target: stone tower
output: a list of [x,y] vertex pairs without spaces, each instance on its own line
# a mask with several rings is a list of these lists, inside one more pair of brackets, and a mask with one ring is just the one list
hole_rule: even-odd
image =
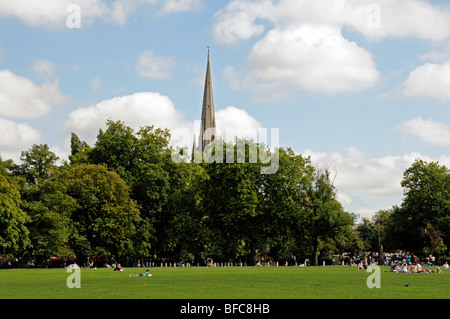
[[214,106],[211,77],[209,55],[209,48],[208,50],[208,56],[206,74],[204,92],[202,109],[201,122],[200,132],[198,146],[197,144],[198,151],[202,152],[206,146],[210,143],[215,140],[216,136],[216,128]]

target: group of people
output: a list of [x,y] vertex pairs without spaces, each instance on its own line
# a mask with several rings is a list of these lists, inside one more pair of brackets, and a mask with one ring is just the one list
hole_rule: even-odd
[[[417,262],[412,262],[406,263],[406,261],[405,260],[402,264],[397,261],[391,264],[391,272],[402,273],[442,273],[442,270],[438,267],[435,269],[423,269],[421,263]],[[447,266],[444,265],[444,268],[448,269],[448,263],[446,263]]]

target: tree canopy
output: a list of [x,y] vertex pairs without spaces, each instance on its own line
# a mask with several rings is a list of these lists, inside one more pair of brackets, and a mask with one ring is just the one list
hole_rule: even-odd
[[[450,220],[450,174],[446,166],[417,160],[405,172],[401,185],[404,189],[403,205],[375,213],[373,222],[356,225],[357,216],[345,210],[338,199],[331,173],[328,169],[313,166],[310,159],[287,148],[272,149],[248,138],[228,142],[218,139],[211,146],[211,153],[201,161],[173,161],[169,130],[148,126],[135,130],[120,121],[106,121],[107,129],[99,131],[95,144],[91,146],[72,133],[71,140],[71,153],[67,161],[59,159],[45,144],[33,146],[22,154],[20,163],[0,160],[0,254],[4,256],[78,256],[82,258],[94,255],[107,257],[185,260],[201,262],[208,256],[226,261],[244,259],[250,266],[260,260],[298,260],[309,258],[317,265],[319,259],[330,258],[332,254],[376,252],[381,258],[385,251],[408,250],[420,253],[445,253],[449,244]],[[263,173],[267,163],[262,154],[276,155],[277,169],[269,173]]]

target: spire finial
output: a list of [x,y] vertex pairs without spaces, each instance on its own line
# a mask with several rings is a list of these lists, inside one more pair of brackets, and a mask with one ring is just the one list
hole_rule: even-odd
[[208,59],[209,61],[210,52],[210,48],[211,47],[207,46],[208,54]]

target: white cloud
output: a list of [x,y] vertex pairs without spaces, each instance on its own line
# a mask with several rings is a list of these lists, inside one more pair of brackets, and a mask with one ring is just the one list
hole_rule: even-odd
[[156,4],[159,0],[117,0],[111,3],[111,8],[106,8],[102,14],[102,18],[107,21],[110,20],[121,25],[125,24],[128,17],[130,15],[137,11],[140,8],[145,5],[150,5]]
[[292,90],[301,89],[333,94],[342,92],[357,91],[376,85],[380,77],[370,53],[356,44],[344,38],[341,32],[342,23],[336,23],[337,18],[331,19],[329,15],[336,17],[333,6],[322,1],[293,1],[283,0],[275,3],[267,0],[258,2],[242,1],[233,1],[216,15],[215,35],[217,41],[225,43],[235,43],[238,39],[247,40],[262,34],[265,27],[260,21],[267,20],[271,23],[269,31],[255,43],[247,59],[245,68],[240,72],[232,67],[226,69],[225,74],[232,88],[245,88],[255,91],[255,96],[263,94],[265,98],[278,99]]
[[233,106],[229,106],[224,109],[220,110],[215,113],[217,130],[218,134],[222,134],[221,138],[223,138],[227,141],[233,141],[235,137],[242,138],[252,138],[257,139],[258,129],[263,128],[261,123],[253,117],[246,111],[242,109],[237,108]]
[[0,155],[3,160],[9,159],[13,159],[17,163],[19,161],[22,150],[29,148],[34,144],[40,144],[42,136],[40,132],[32,127],[25,123],[17,123],[13,121],[0,118]]
[[330,93],[336,93],[361,90],[376,84],[380,77],[370,53],[342,37],[340,30],[327,26],[301,25],[303,26],[286,29],[276,29],[271,31],[253,47],[247,62],[258,78],[264,81],[274,81],[283,85],[302,88],[307,90]]
[[315,152],[311,150],[306,150],[304,155],[310,155],[314,165],[329,167],[336,173],[335,184],[338,190],[344,193],[361,193],[375,195],[396,195],[403,194],[400,183],[403,177],[403,172],[413,163],[416,158],[426,159],[422,154],[416,153],[407,153],[400,156],[387,156],[379,158],[369,158],[357,148],[349,147],[346,154],[322,152]]
[[139,92],[131,95],[116,97],[112,99],[102,101],[97,104],[75,110],[69,114],[69,120],[64,124],[65,129],[73,131],[90,144],[94,143],[99,129],[106,129],[105,123],[109,119],[114,121],[121,120],[127,125],[135,129],[148,125],[153,125],[156,127],[172,129],[188,125],[188,123],[176,109],[173,103],[169,98],[158,93],[148,92]]
[[428,52],[419,56],[420,59],[424,61],[439,63],[442,63],[448,60],[449,59],[449,55],[447,53],[435,51],[434,50],[429,52]]
[[136,71],[138,75],[145,77],[159,79],[171,79],[170,69],[175,68],[175,62],[172,58],[166,57],[158,57],[154,55],[152,50],[148,50],[140,54],[136,66]]
[[405,153],[401,155],[388,155],[377,158],[370,158],[362,151],[354,147],[350,147],[346,149],[346,153],[330,152],[320,152],[307,149],[302,155],[311,157],[311,161],[314,166],[328,168],[332,174],[337,192],[337,197],[346,210],[360,215],[360,217],[367,217],[371,218],[374,213],[381,209],[388,209],[395,205],[400,205],[403,197],[403,190],[401,186],[404,171],[412,165],[415,160],[419,158],[427,162],[438,162],[442,165],[450,165],[450,156],[443,155],[433,158],[420,153]]
[[257,18],[263,17],[270,18],[270,12],[273,6],[271,1],[267,0],[263,1],[252,2],[248,1],[231,1],[226,7],[215,14],[216,22],[213,28],[213,30],[216,41],[226,44],[234,44],[239,40],[247,40],[263,33],[264,29],[263,25],[255,22]]
[[160,14],[166,14],[183,12],[197,10],[201,8],[202,0],[165,0],[163,6],[160,11]]
[[112,1],[102,0],[33,0],[16,0],[12,1],[8,0],[0,0],[0,17],[13,17],[17,18],[26,24],[35,27],[42,27],[52,29],[59,29],[67,27],[67,21],[74,13],[72,5],[79,7],[80,27],[92,24],[96,20],[115,23],[122,25],[126,24],[128,17],[144,6],[153,5],[161,5],[160,13],[165,14],[196,10],[200,8],[201,4],[201,0],[119,0]]
[[418,137],[419,139],[428,144],[436,146],[443,146],[445,147],[450,146],[450,126],[446,125],[447,124],[432,121],[431,119],[425,120],[420,117],[407,121],[396,126],[396,129],[408,134]]
[[38,85],[26,78],[19,76],[8,70],[0,70],[0,105],[3,105],[0,109],[0,116],[5,116],[19,118],[33,118],[48,114],[51,110],[53,105],[65,102],[67,98],[59,91],[58,82],[46,82],[41,85]]
[[351,206],[351,205],[353,202],[353,200],[351,196],[350,195],[339,192],[337,194],[337,200],[345,207]]
[[[448,39],[450,35],[450,8],[440,5],[432,4],[425,0],[336,0],[332,1],[326,0],[266,0],[258,1],[236,0],[231,2],[216,15],[215,35],[220,42],[233,43],[240,39],[247,40],[252,36],[260,34],[264,28],[261,20],[266,20],[276,28],[283,28],[300,24],[313,24],[335,26],[349,26],[369,38],[378,39],[389,37],[405,37],[412,36],[431,41],[440,41]],[[239,24],[243,25],[243,29],[248,31],[242,34],[235,31]]]
[[54,75],[54,74],[56,70],[57,66],[54,62],[47,60],[37,60],[33,65],[33,70],[38,74],[45,77]]
[[450,101],[450,60],[442,64],[432,63],[427,63],[418,67],[411,72],[410,73],[408,78],[400,89],[390,94],[401,97],[422,97],[435,98],[445,102]]
[[[24,23],[31,26],[41,26],[53,29],[67,27],[66,21],[70,14],[66,11],[70,5],[75,3],[73,0],[60,0],[56,1],[50,0],[33,0],[35,1],[19,0],[12,1],[4,0],[0,0],[0,16],[11,17],[15,17],[19,19]],[[86,22],[96,18],[102,17],[110,11],[110,10],[106,4],[99,0],[81,0],[76,2],[80,9],[81,18],[84,24]]]
[[101,81],[102,80],[98,77],[96,77],[92,79],[90,83],[90,87],[91,87],[93,91],[98,91],[100,87]]
[[[436,42],[449,39],[450,35],[450,11],[448,6],[433,4],[425,0],[399,0],[395,1],[389,0],[351,0],[342,2],[346,2],[347,14],[342,14],[343,20],[342,22],[354,27],[361,33],[370,38],[380,39],[388,37],[415,37]],[[379,9],[380,26],[378,28],[370,27],[369,18],[375,12],[368,9],[375,4]]]
[[14,150],[29,146],[36,143],[39,143],[41,139],[41,133],[25,123],[17,123],[13,121],[5,119],[0,118],[0,149],[5,150]]
[[[350,28],[369,39],[378,40],[390,37],[414,37],[435,42],[446,41],[450,38],[450,11],[448,7],[434,5],[424,0],[337,0],[333,1],[325,0],[263,0],[259,1],[233,0],[215,15],[214,33],[216,41],[227,44],[231,44],[252,39],[256,41],[248,58],[246,66],[241,72],[230,66],[226,71],[231,87],[238,88],[253,89],[256,96],[261,94],[278,99],[299,88],[318,92],[335,93],[357,91],[374,86],[379,82],[380,77],[370,53],[359,45],[344,38],[341,32],[342,28]],[[438,96],[442,95],[439,87]]]

